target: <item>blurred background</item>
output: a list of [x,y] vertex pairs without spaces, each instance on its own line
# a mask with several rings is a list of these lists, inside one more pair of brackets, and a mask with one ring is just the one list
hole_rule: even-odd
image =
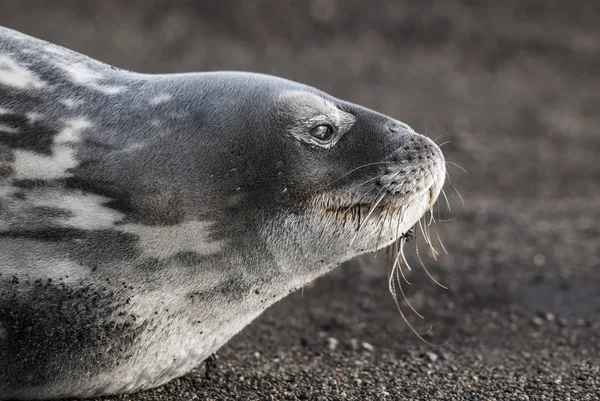
[[272,74],[309,84],[344,99],[386,113],[440,142],[447,159],[467,170],[449,165],[450,180],[464,198],[464,205],[448,183],[445,188],[452,209],[441,206],[443,221],[435,225],[449,253],[432,260],[423,241],[417,241],[430,272],[449,289],[438,287],[420,267],[412,241],[405,250],[414,270],[406,273],[412,285],[403,285],[409,301],[425,318],[420,319],[399,299],[410,321],[433,346],[420,340],[402,319],[387,288],[388,266],[384,257],[369,257],[348,263],[272,307],[219,352],[219,369],[207,380],[203,367],[159,389],[110,400],[271,399],[443,400],[508,399],[594,400],[600,395],[600,1],[521,0],[500,2],[400,0],[220,1],[156,0],[48,1],[0,1],[0,24],[48,40],[125,69],[154,73],[220,70],[244,70]]

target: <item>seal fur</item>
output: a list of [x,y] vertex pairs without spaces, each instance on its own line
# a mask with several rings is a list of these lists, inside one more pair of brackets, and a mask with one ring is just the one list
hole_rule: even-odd
[[[46,399],[127,393],[158,386],[191,370],[275,302],[348,259],[387,246],[409,230],[435,202],[444,183],[445,164],[442,152],[431,140],[414,132],[408,125],[358,105],[337,99],[309,86],[276,77],[242,72],[220,72],[150,75],[121,70],[66,49],[5,28],[0,28],[0,399]],[[326,139],[313,135],[315,129],[332,133]]]

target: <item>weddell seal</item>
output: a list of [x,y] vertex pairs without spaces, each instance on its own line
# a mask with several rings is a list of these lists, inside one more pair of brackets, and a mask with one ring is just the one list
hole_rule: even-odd
[[67,49],[0,27],[0,399],[40,399],[96,396],[131,392],[158,386],[193,369],[276,301],[350,258],[388,246],[403,236],[435,203],[445,179],[445,159],[433,141],[413,131],[408,125],[368,109],[333,97],[312,87],[276,77],[252,73],[222,72],[151,75],[120,70]]

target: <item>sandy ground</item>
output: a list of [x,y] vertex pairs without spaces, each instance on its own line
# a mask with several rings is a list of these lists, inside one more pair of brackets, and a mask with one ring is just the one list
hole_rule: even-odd
[[[319,400],[600,400],[600,1],[505,1],[483,8],[475,1],[249,1],[16,1],[0,1],[0,23],[69,47],[121,67],[146,72],[166,72],[235,69],[275,74],[316,86],[334,95],[392,115],[442,143],[447,160],[460,164],[468,173],[450,165],[450,178],[464,199],[465,207],[449,184],[446,189],[452,209],[440,208],[444,221],[435,225],[449,254],[432,260],[422,239],[418,243],[430,272],[449,289],[438,287],[420,267],[408,273],[407,297],[424,318],[411,314],[404,300],[401,305],[416,327],[434,345],[419,340],[401,318],[387,289],[386,258],[368,258],[347,264],[272,307],[219,352],[219,369],[206,380],[203,367],[156,390],[103,400],[265,400],[296,399]],[[419,265],[412,245],[406,250],[413,265]]]

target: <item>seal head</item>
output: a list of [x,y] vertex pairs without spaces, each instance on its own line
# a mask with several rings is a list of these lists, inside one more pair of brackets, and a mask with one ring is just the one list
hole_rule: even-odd
[[120,70],[79,54],[0,27],[0,398],[38,399],[95,396],[130,392],[157,386],[194,368],[274,302],[352,257],[390,245],[412,227],[435,202],[444,183],[445,163],[439,147],[398,120],[331,96],[310,86],[262,74],[227,72],[151,75]]

